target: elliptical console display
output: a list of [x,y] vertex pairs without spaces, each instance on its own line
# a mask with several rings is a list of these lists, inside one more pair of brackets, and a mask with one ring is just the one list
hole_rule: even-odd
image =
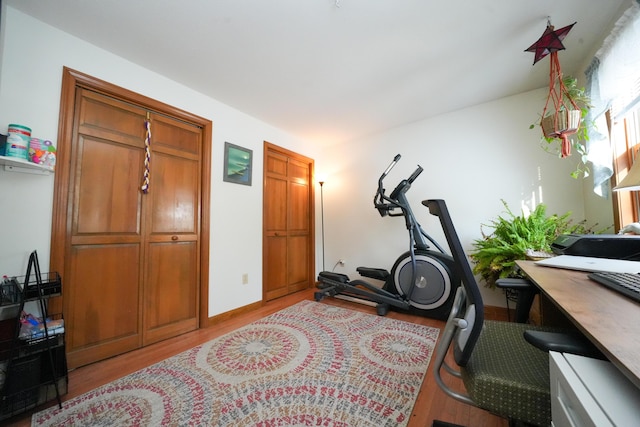
[[[315,292],[315,299],[319,301],[326,296],[339,296],[376,304],[378,314],[385,315],[390,307],[413,312],[432,318],[445,319],[449,314],[460,279],[456,277],[453,259],[421,227],[412,211],[406,195],[412,184],[424,170],[419,164],[415,171],[407,178],[402,180],[387,197],[383,181],[402,156],[398,154],[380,177],[373,203],[382,217],[404,217],[410,243],[408,251],[400,255],[394,263],[390,274],[386,269],[363,267],[358,267],[357,272],[363,277],[385,281],[382,289],[364,280],[351,280],[347,275],[325,271],[319,274],[319,291]],[[430,250],[429,241],[437,250]]]

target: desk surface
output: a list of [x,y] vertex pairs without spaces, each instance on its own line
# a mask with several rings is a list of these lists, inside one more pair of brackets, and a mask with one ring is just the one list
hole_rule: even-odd
[[638,387],[640,387],[640,304],[600,285],[588,278],[585,272],[540,266],[531,261],[518,261],[517,264],[521,269],[560,310],[599,348],[612,363]]

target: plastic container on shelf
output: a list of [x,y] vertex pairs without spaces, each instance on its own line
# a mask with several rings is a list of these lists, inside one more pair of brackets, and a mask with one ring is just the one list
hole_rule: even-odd
[[5,149],[5,156],[18,158],[28,160],[28,155],[29,143],[31,135],[31,129],[25,126],[17,124],[9,124]]

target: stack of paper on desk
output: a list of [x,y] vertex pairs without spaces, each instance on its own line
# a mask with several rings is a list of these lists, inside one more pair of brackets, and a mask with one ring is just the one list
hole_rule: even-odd
[[536,264],[543,266],[585,271],[601,271],[627,273],[640,273],[640,261],[633,261],[612,259],[566,255],[561,255],[538,261],[537,260]]

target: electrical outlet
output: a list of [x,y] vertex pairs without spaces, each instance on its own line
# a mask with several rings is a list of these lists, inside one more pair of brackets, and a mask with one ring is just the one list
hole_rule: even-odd
[[249,280],[248,278],[248,274],[246,273],[242,275],[242,284],[244,285],[248,284]]
[[338,262],[338,263],[340,266],[344,266],[346,262],[344,259],[340,259]]

